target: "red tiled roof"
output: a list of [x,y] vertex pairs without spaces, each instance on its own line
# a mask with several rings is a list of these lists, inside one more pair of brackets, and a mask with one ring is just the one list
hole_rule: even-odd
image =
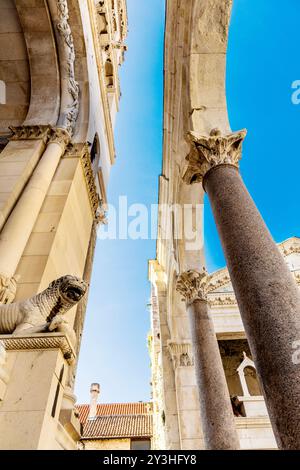
[[[143,402],[138,402],[134,403],[122,403],[100,404],[97,405],[97,416],[106,416],[129,415],[133,415],[148,414],[152,412],[152,404]],[[79,412],[79,418],[81,423],[84,424],[88,418],[89,410],[89,404],[83,404],[81,405],[77,405],[76,407]]]
[[152,403],[136,402],[138,403],[123,403],[101,404],[97,404],[97,417],[88,420],[89,409],[89,405],[85,404],[76,406],[79,413],[79,417],[80,421],[83,425],[83,431],[82,438],[86,439],[127,438],[125,437],[138,438],[147,438],[152,436]]
[[83,432],[82,439],[91,439],[124,438],[128,437],[135,438],[148,438],[152,436],[152,415],[142,414],[144,415],[129,415],[107,416],[98,416],[94,419],[87,420]]

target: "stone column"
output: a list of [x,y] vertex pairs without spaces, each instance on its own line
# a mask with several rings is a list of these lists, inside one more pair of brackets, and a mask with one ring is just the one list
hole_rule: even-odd
[[201,272],[191,270],[181,274],[177,282],[177,290],[183,295],[187,305],[191,331],[194,354],[195,370],[198,387],[203,431],[206,449],[214,450],[234,450],[240,447],[227,385],[224,371],[213,324],[208,311],[207,294],[209,279],[205,271]]
[[241,156],[241,146],[247,131],[242,131],[224,136],[216,129],[211,132],[209,137],[200,137],[190,134],[192,149],[187,158],[188,165],[183,178],[188,184],[201,181],[209,197],[241,315],[264,395],[277,443],[280,449],[300,449],[300,390],[299,367],[293,359],[300,337],[300,293],[296,283],[245,186],[239,174],[238,167]]
[[19,262],[45,198],[47,192],[61,157],[69,140],[69,134],[63,129],[56,129],[53,131],[46,149],[35,169],[26,187],[6,223],[0,234],[0,297],[2,303],[9,303],[13,301],[16,291],[16,281],[14,276]]

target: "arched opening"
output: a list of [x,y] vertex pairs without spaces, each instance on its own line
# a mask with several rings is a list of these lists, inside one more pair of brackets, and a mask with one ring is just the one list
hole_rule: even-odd
[[110,59],[106,61],[105,66],[105,74],[106,84],[107,88],[113,88],[114,84],[114,78],[113,65]]

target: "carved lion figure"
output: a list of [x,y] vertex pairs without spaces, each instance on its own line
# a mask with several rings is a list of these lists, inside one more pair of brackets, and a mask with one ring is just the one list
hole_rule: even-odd
[[71,340],[74,340],[75,335],[73,329],[70,328],[63,316],[69,310],[80,301],[87,291],[89,285],[84,281],[75,276],[67,275],[52,282],[47,289],[36,295],[26,300],[5,305],[0,305],[0,334],[10,334],[19,335],[25,333],[33,333],[57,331],[69,334]]

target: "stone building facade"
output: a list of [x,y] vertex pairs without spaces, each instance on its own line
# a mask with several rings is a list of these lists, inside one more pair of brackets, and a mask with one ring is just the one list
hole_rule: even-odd
[[[91,272],[98,225],[105,222],[106,193],[111,169],[115,162],[114,127],[120,96],[118,69],[124,59],[127,19],[126,0],[37,0],[28,2],[21,0],[1,0],[0,5],[0,296],[0,331],[1,349],[0,372],[0,449],[74,449],[80,434],[80,425],[74,409],[74,382],[87,301],[87,290]],[[70,276],[52,284],[54,280],[66,275]]]
[[[152,328],[150,343],[154,408],[154,446],[165,449],[214,449],[265,448],[300,449],[300,428],[299,411],[300,393],[298,349],[300,345],[300,293],[297,283],[299,274],[286,263],[298,264],[299,239],[286,240],[278,249],[242,180],[239,167],[246,130],[232,132],[228,118],[225,87],[226,53],[232,0],[166,0],[166,12],[164,82],[164,136],[162,173],[159,180],[159,198],[158,231],[156,259],[149,262],[149,278],[151,282]],[[203,230],[203,212],[205,191],[209,200],[228,268],[209,275],[205,269]]]
[[[158,449],[195,449],[204,448],[203,436],[201,426],[201,416],[196,379],[192,343],[187,314],[181,310],[181,300],[173,306],[173,319],[170,311],[167,320],[163,316],[167,305],[159,292],[163,285],[159,282],[160,269],[155,261],[150,261],[150,277],[152,285],[151,304],[151,333],[149,337],[149,351],[151,360],[153,408],[153,448]],[[245,333],[239,310],[227,267],[211,274],[211,287],[208,296],[211,315],[228,388],[228,395],[232,400],[233,411],[235,415],[235,423],[242,449],[276,449],[277,447],[267,410]],[[277,245],[296,281],[300,286],[300,238],[293,237]],[[237,409],[234,402],[241,404]]]

